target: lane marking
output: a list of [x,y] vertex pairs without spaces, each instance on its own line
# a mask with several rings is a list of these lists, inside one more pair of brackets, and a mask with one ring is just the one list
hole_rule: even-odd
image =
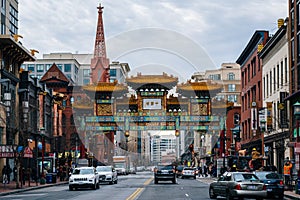
[[[128,200],[132,200],[136,199],[138,195],[139,195],[143,192],[144,188],[138,188],[127,198],[125,199]],[[143,183],[144,186],[148,185],[152,182],[153,178],[154,177],[150,178]]]

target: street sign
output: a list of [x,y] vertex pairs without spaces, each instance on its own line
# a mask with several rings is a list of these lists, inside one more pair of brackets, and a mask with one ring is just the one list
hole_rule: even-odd
[[32,150],[28,147],[27,146],[24,150],[24,154],[23,157],[26,158],[33,158],[33,154]]

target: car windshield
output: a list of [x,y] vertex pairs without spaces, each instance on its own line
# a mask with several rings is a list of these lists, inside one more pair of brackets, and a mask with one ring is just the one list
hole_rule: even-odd
[[93,170],[91,169],[74,169],[73,172],[73,174],[78,174],[82,175],[87,174],[93,174]]
[[276,173],[272,172],[260,172],[255,174],[257,175],[259,179],[281,179],[280,175]]
[[193,168],[184,168],[184,170],[196,170]]
[[97,172],[111,172],[112,171],[111,167],[107,167],[103,166],[105,167],[98,167],[96,168]]
[[235,174],[234,177],[236,181],[257,181],[258,179],[258,177],[256,175],[248,173],[247,174],[239,173],[237,174]]
[[158,169],[161,170],[172,170],[173,168],[173,166],[171,165],[167,165],[169,166],[158,166]]

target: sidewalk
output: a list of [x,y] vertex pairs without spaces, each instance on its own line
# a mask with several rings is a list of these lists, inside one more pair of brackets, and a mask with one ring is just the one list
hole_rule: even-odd
[[[300,194],[296,194],[294,189],[293,191],[290,190],[285,190],[284,193],[285,197],[286,197],[290,199],[297,199],[299,200],[300,198]],[[197,180],[204,183],[209,184],[214,181],[218,179],[217,178],[205,177],[197,177]]]
[[49,183],[41,184],[39,183],[37,184],[33,181],[30,182],[30,187],[27,180],[24,186],[23,184],[21,188],[21,184],[19,181],[19,189],[16,188],[16,183],[15,181],[11,181],[9,184],[5,184],[5,185],[1,183],[0,186],[0,196],[4,196],[7,195],[21,192],[26,191],[33,190],[41,188],[54,186],[57,185],[67,184],[69,182],[67,181],[63,181],[57,180],[57,182],[55,183]]

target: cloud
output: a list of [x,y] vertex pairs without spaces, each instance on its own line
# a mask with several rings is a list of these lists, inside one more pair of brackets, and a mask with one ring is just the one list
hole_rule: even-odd
[[[206,1],[202,0],[196,1],[185,1],[163,0],[159,1],[131,0],[114,1],[108,0],[102,0],[105,35],[106,39],[114,37],[128,31],[147,28],[156,28],[164,30],[171,30],[191,39],[200,46],[212,59],[217,67],[223,62],[234,62],[239,56],[254,32],[258,29],[264,29],[274,33],[277,29],[277,19],[287,17],[287,2],[279,0],[267,0],[263,1],[257,0],[248,1],[232,0],[224,1],[214,0]],[[19,32],[24,38],[22,42],[26,48],[34,48],[39,50],[40,54],[53,52],[64,51],[86,53],[92,53],[93,51],[96,32],[97,14],[97,8],[99,1],[63,0],[65,1],[51,0],[53,1],[42,0],[33,2],[27,1],[23,1],[19,3]],[[138,42],[144,39],[146,35],[136,35],[132,40],[124,41],[124,45],[130,45],[125,42]],[[126,61],[130,64],[130,60]]]

